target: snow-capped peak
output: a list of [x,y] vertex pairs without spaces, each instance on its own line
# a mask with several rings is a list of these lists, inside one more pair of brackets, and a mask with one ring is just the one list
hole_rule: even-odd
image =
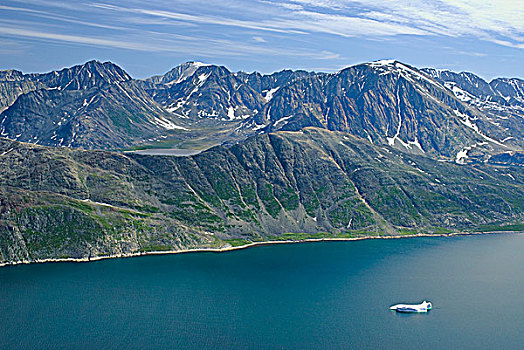
[[162,82],[169,86],[175,84],[181,83],[182,82],[193,75],[200,67],[210,66],[210,64],[206,64],[201,62],[193,61],[189,61],[178,66],[174,68],[165,75]]
[[194,61],[190,61],[185,64],[187,64],[191,66],[199,68],[198,67],[206,66],[210,66],[210,64],[202,63],[204,62]]
[[368,65],[375,66],[385,66],[392,65],[397,61],[389,59],[388,60],[384,59],[382,60],[380,60],[369,62]]

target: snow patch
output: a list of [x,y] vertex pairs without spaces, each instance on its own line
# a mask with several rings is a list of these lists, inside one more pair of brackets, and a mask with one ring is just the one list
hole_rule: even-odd
[[430,175],[421,169],[415,166],[414,165],[414,169],[420,172],[421,173],[425,174],[426,175]]
[[415,146],[416,147],[423,153],[425,153],[425,152],[419,142],[418,138],[416,136],[414,141],[408,141],[408,147],[411,148],[411,146]]
[[233,107],[231,106],[229,106],[228,109],[228,114],[227,112],[228,117],[230,120],[234,120],[235,118],[235,111]]
[[283,122],[287,123],[286,121],[294,116],[292,116],[291,114],[291,116],[287,116],[280,119],[275,122],[274,125],[275,127],[279,124]]
[[366,134],[367,138],[372,145],[373,143],[373,141],[370,135],[367,130],[364,130]]
[[14,150],[14,148],[12,148],[8,150],[3,152],[4,153],[0,154],[0,156],[4,156],[10,152]]
[[416,83],[415,80],[423,80],[439,88],[443,88],[443,86],[438,82],[428,77],[424,74],[401,63],[394,60],[378,60],[380,61],[369,62],[368,65],[379,70],[379,75],[383,75],[392,73],[396,73],[412,83]]
[[468,152],[474,148],[488,144],[487,142],[481,142],[479,143],[473,144],[472,146],[468,146],[463,149],[457,153],[455,161],[456,163],[461,165],[465,164],[468,157]]
[[86,107],[90,105],[96,97],[96,95],[92,97],[89,101],[88,103],[87,100],[88,99],[84,99],[82,107]]
[[179,126],[168,120],[164,118],[162,118],[154,117],[154,124],[158,125],[168,130],[172,130],[177,129],[184,130],[188,131],[190,129],[184,128],[186,127]]
[[254,131],[256,131],[264,128],[268,126],[270,124],[267,124],[263,125],[265,124],[259,125],[260,124],[255,124],[255,126],[251,129]]
[[107,207],[116,208],[118,208],[110,204],[101,202],[93,201],[89,199],[84,199],[80,201],[84,202],[94,204]]
[[398,139],[400,132],[402,124],[402,118],[401,114],[400,105],[399,93],[398,88],[396,92],[397,105],[399,122],[396,133],[393,138],[387,137],[387,133],[386,131],[386,136],[388,143],[390,146],[394,146],[396,138],[397,139]]
[[210,73],[203,73],[198,76],[198,80],[199,80],[198,84],[202,85],[204,81],[207,80],[207,79],[210,75]]
[[457,153],[455,162],[462,165],[466,163],[465,162],[468,156],[467,155],[468,151],[472,148],[469,147],[466,147],[466,148],[462,150]]
[[439,83],[412,69],[398,62],[395,65],[395,67],[399,68],[402,70],[406,71],[412,75],[417,79],[421,79],[426,81],[433,85],[434,85],[440,88],[442,87]]
[[264,94],[264,99],[269,102],[273,97],[275,92],[279,90],[279,87],[278,87],[268,90],[267,91],[265,95]]
[[463,90],[457,86],[455,82],[447,82],[443,85],[445,85],[445,87],[452,91],[455,96],[456,97],[460,100],[464,102],[468,102],[472,101],[475,97],[466,91]]
[[399,141],[404,147],[408,149],[412,149],[413,147],[414,146],[424,153],[425,153],[420,144],[417,137],[416,136],[414,141],[411,141],[405,142],[399,137],[402,124],[402,118],[400,106],[400,103],[399,92],[397,88],[396,96],[397,100],[398,114],[399,122],[396,133],[393,137],[387,137],[387,131],[386,134],[386,138],[390,146],[394,146],[396,141]]
[[[470,116],[461,112],[457,110],[453,110],[456,116],[458,116],[460,122],[473,130],[479,135],[488,141],[489,141],[498,145],[503,146],[504,146],[502,143],[489,137],[485,135],[481,132],[476,124],[471,122]],[[476,121],[476,118],[472,119]]]
[[209,66],[211,65],[200,62],[190,62],[188,66],[187,67],[177,79],[166,83],[167,86],[170,86],[174,84],[178,84],[184,81],[193,75],[198,69],[199,68],[205,66]]
[[369,64],[367,65],[374,66],[382,66],[393,65],[395,62],[395,60],[389,60],[383,59],[385,60],[379,60],[367,63]]

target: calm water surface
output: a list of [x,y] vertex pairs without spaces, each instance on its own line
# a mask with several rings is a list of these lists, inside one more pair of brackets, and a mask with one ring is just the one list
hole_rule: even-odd
[[195,155],[201,153],[202,151],[203,150],[181,149],[147,149],[143,150],[131,151],[128,153],[134,153],[146,155],[162,155],[182,157]]
[[[107,260],[89,263],[54,263],[0,268],[0,349],[157,348],[198,349],[486,349],[522,349],[524,342],[524,234],[505,234],[447,238],[426,238],[315,243],[267,246],[224,253],[200,253]],[[424,299],[432,300],[435,309],[428,314],[415,315],[397,314],[387,309],[392,304],[402,302],[419,302]]]

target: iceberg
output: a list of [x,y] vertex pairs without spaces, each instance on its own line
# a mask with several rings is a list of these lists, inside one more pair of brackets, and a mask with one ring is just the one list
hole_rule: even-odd
[[399,312],[410,313],[422,313],[427,312],[432,309],[432,305],[431,302],[424,301],[420,304],[397,304],[390,307],[389,309],[392,310]]

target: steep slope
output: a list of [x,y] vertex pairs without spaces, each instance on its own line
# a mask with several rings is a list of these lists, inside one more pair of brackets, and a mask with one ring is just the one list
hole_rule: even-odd
[[485,118],[492,127],[504,130],[503,135],[499,136],[499,141],[507,145],[522,149],[522,140],[524,140],[524,80],[513,78],[498,78],[493,80],[489,83],[472,73],[464,72],[458,73],[447,70],[439,70],[427,68],[422,70],[431,76],[431,77],[440,82],[454,94],[460,100],[480,110],[487,117]]
[[303,71],[297,71],[285,70],[268,75],[257,73],[231,72],[225,67],[195,62],[187,62],[174,68],[165,74],[138,81],[136,82],[157,102],[167,111],[184,120],[191,131],[157,144],[161,148],[166,143],[175,145],[179,147],[195,147],[199,149],[205,149],[211,146],[221,144],[231,145],[244,140],[248,135],[253,133],[252,129],[242,127],[242,122],[258,113],[279,88],[304,76],[317,74]]
[[324,75],[324,73],[316,73],[299,70],[297,71],[287,70],[284,70],[271,74],[264,75],[257,72],[250,73],[240,72],[235,73],[235,76],[241,80],[244,83],[248,85],[254,90],[262,95],[266,101],[270,101],[276,91],[282,87],[300,79],[311,76]]
[[[518,140],[519,128],[510,131],[505,126],[493,124],[491,118],[476,107],[462,101],[440,82],[429,75],[410,66],[396,61],[378,61],[347,68],[335,74],[310,76],[298,80],[278,90],[263,110],[244,124],[244,128],[256,131],[299,130],[307,125],[346,132],[368,139],[371,143],[388,144],[408,153],[419,153],[463,163],[468,156],[476,156],[484,159],[495,153],[522,148],[522,140]],[[508,145],[504,143],[509,137],[519,141]]]
[[91,257],[102,255],[202,247],[217,247],[236,242],[301,237],[350,237],[363,235],[480,230],[482,224],[501,225],[522,222],[524,213],[524,181],[521,165],[502,160],[497,165],[481,164],[467,166],[438,162],[426,157],[399,152],[388,146],[376,146],[360,138],[316,128],[307,128],[298,132],[279,132],[256,136],[229,148],[217,147],[193,157],[168,157],[129,155],[106,152],[44,147],[0,139],[0,166],[5,170],[0,175],[0,262],[63,257]]
[[22,72],[14,70],[7,70],[5,71],[0,71],[0,113],[4,111],[9,106],[13,104],[20,95],[44,87],[44,85],[37,79],[35,74],[30,74],[24,75]]
[[463,164],[470,161],[484,161],[497,154],[522,150],[524,146],[524,107],[523,80],[498,78],[489,83],[471,73],[456,73],[431,69],[420,70],[397,61],[380,61],[356,65],[332,74],[285,70],[268,75],[241,72],[233,73],[224,67],[188,61],[163,75],[135,81],[115,64],[92,61],[83,65],[45,74],[25,74],[15,71],[0,71],[0,135],[11,139],[54,146],[112,149],[131,147],[177,147],[205,149],[218,144],[232,145],[253,134],[283,130],[294,131],[313,126],[360,136],[372,143],[392,146],[401,151]]
[[515,105],[524,106],[524,80],[515,78],[498,78],[490,81],[490,86],[501,96],[502,96],[507,103],[514,106]]
[[488,83],[480,77],[470,72],[462,72],[458,73],[448,70],[441,70],[430,68],[421,69],[435,79],[443,83],[448,88],[453,91],[457,97],[467,102],[475,103],[480,106],[483,106],[482,102],[494,102],[501,105],[510,106],[524,105],[524,81],[516,78],[497,78]]
[[17,80],[13,80],[13,74],[4,74],[3,85],[8,91],[14,89],[16,84],[23,86],[19,95],[6,94],[5,104],[11,103],[0,115],[0,132],[2,136],[17,140],[55,146],[114,149],[142,143],[149,140],[164,137],[176,130],[185,129],[173,122],[177,120],[169,113],[163,110],[119,67],[109,62],[90,61],[83,65],[45,74],[24,76],[16,73]]
[[174,68],[163,76],[147,79],[148,90],[152,97],[156,101],[169,111],[183,117],[197,121],[201,119],[215,119],[223,121],[234,121],[244,119],[256,113],[264,103],[262,96],[240,80],[226,68],[221,66],[208,65],[197,62],[188,62]]

